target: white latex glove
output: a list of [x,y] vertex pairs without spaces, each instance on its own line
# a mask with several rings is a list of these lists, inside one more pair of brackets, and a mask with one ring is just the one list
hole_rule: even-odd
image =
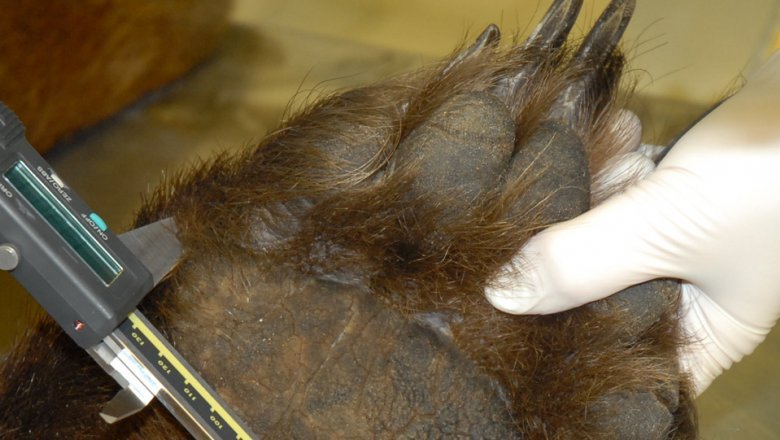
[[718,375],[759,345],[774,324],[780,311],[780,54],[776,54],[739,92],[692,127],[650,176],[579,217],[552,227],[533,237],[486,295],[496,308],[515,314],[547,314],[571,308],[605,297],[629,286],[656,278],[680,278],[683,283],[684,327],[694,341],[682,353],[683,368],[692,373],[698,394]]

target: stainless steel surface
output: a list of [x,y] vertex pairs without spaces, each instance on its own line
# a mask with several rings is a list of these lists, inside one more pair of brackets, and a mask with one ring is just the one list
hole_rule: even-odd
[[11,244],[2,244],[0,247],[0,270],[6,271],[10,271],[16,268],[17,265],[19,264],[20,258],[17,248]]
[[182,247],[176,236],[177,229],[174,219],[167,218],[121,234],[119,238],[152,274],[155,287],[177,265],[182,253]]
[[148,402],[143,402],[130,388],[123,388],[104,406],[100,414],[106,423],[114,423],[132,415],[140,411],[146,406]]
[[116,330],[110,334],[99,344],[87,350],[88,354],[110,375],[114,378],[122,388],[103,408],[100,415],[107,423],[113,423],[135,414],[149,404],[161,388],[160,383],[156,381],[134,357],[119,339]]

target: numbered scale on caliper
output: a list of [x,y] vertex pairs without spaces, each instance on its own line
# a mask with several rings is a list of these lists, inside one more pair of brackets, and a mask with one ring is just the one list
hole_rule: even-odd
[[113,234],[102,219],[73,192],[25,139],[23,125],[9,109],[0,102],[0,270],[8,271],[23,285],[74,341],[87,351],[123,388],[107,405],[101,414],[106,421],[111,423],[137,413],[156,396],[195,438],[242,439],[253,438],[251,431],[183,358],[135,308],[145,295],[173,269],[181,255],[181,245],[177,239],[175,223],[169,218],[118,236]]

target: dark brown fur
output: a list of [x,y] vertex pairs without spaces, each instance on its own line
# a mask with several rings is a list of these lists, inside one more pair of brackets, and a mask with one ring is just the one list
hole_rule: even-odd
[[[620,145],[614,123],[620,104],[616,90],[623,59],[614,51],[600,65],[572,64],[569,49],[543,50],[534,46],[522,51],[489,47],[452,65],[451,61],[385,82],[326,97],[285,122],[258,145],[234,156],[221,155],[170,180],[151,196],[138,215],[137,225],[174,215],[186,253],[178,269],[144,301],[141,308],[187,358],[259,434],[279,438],[455,437],[490,438],[601,438],[694,437],[696,428],[687,381],[678,368],[677,285],[671,281],[643,285],[609,300],[552,316],[511,316],[495,310],[484,300],[483,289],[530,236],[548,225],[577,213],[568,211],[570,197],[587,196],[587,187],[569,193],[559,179],[539,186],[564,156],[541,157],[527,173],[503,173],[470,191],[464,189],[483,176],[442,175],[432,179],[442,149],[424,152],[403,149],[456,96],[493,96],[491,86],[521,65],[540,64],[525,85],[502,101],[514,119],[514,156],[545,125],[558,97],[570,85],[596,72],[570,127],[584,147],[590,164],[579,166],[582,176],[594,175]],[[184,434],[158,406],[114,427],[103,424],[96,414],[116,389],[111,379],[46,320],[24,339],[1,370],[0,436],[108,438],[171,438]],[[490,163],[487,152],[478,156],[476,164]]]
[[178,0],[162,2],[143,0],[136,2],[117,0],[83,0],[75,4],[69,0],[27,1],[0,0],[0,28],[3,36],[0,40],[0,98],[19,115],[28,127],[27,135],[32,145],[41,151],[48,150],[55,142],[108,118],[144,95],[180,77],[213,51],[225,29],[230,0]]

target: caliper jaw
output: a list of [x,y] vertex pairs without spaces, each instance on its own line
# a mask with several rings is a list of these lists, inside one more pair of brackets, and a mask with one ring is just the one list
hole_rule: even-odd
[[122,388],[103,408],[100,415],[108,423],[113,423],[135,414],[145,407],[158,393],[162,389],[162,385],[144,368],[130,351],[117,341],[113,332],[99,344],[87,350],[96,362],[119,383]]

